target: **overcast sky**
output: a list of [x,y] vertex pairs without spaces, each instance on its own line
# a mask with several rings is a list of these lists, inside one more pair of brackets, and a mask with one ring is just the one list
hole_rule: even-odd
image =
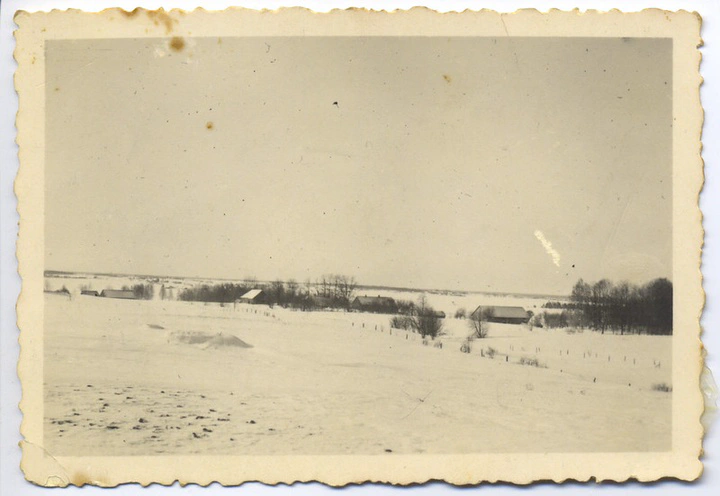
[[192,38],[177,52],[164,39],[51,41],[47,49],[46,269],[213,277],[306,280],[328,272],[354,275],[360,283],[410,287],[567,294],[577,278],[640,281],[671,276],[672,43],[666,39],[446,38]]

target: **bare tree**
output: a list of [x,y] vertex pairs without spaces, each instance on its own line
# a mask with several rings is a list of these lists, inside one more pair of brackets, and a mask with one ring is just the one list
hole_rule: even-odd
[[282,281],[278,279],[272,283],[269,289],[269,294],[272,302],[279,305],[284,305],[285,301],[285,290],[284,285]]
[[413,329],[424,337],[429,336],[433,339],[442,334],[443,326],[442,320],[435,311],[427,302],[425,295],[422,295],[419,299],[413,310],[411,317],[410,315]]
[[353,276],[337,275],[335,279],[337,290],[337,297],[347,309],[349,308],[352,298],[357,287],[357,282]]
[[472,333],[471,334],[472,337],[482,339],[487,337],[488,331],[487,321],[488,317],[484,310],[492,310],[490,309],[483,309],[483,311],[477,311],[471,314],[468,320],[468,325]]
[[310,279],[311,278],[306,278],[305,283],[304,281],[303,287],[304,293],[306,297],[310,297],[312,295],[314,286]]

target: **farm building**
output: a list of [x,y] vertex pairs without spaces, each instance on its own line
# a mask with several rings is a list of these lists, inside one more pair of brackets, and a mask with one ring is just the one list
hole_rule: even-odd
[[105,289],[107,290],[102,290],[99,296],[101,297],[121,299],[137,299],[135,293],[131,290],[123,290]]
[[81,295],[91,296],[95,296],[95,297],[99,296],[99,293],[97,291],[91,290],[82,290],[81,293]]
[[398,309],[397,305],[394,299],[389,297],[375,296],[376,297],[369,296],[358,296],[352,302],[351,307],[353,310],[378,313],[397,313]]
[[516,324],[523,324],[528,322],[531,316],[522,307],[516,306],[481,306],[483,305],[477,307],[471,315],[473,317],[481,313],[485,316],[485,320],[489,322]]
[[261,304],[266,303],[267,299],[267,295],[260,289],[254,289],[247,292],[240,297],[237,301],[238,303]]

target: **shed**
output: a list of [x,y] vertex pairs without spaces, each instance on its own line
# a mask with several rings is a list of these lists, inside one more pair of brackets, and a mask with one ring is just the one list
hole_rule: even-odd
[[138,299],[135,294],[132,290],[123,290],[105,289],[107,290],[102,290],[99,296],[102,297],[120,299]]
[[393,298],[380,296],[359,296],[354,299],[350,307],[355,310],[360,311],[379,313],[397,313],[398,309],[396,302]]
[[263,291],[262,289],[252,289],[241,296],[237,301],[238,303],[261,304],[266,303],[267,299],[267,295]]
[[524,308],[517,306],[486,306],[480,305],[471,314],[472,318],[481,313],[485,315],[485,320],[489,322],[516,324],[523,324],[529,322],[530,316]]

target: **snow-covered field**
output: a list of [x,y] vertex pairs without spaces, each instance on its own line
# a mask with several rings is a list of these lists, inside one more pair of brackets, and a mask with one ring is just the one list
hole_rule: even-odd
[[[662,450],[670,448],[671,393],[652,390],[653,384],[670,383],[671,340],[666,337],[601,335],[589,332],[570,334],[562,331],[528,330],[526,326],[491,324],[489,337],[474,342],[471,354],[460,353],[460,346],[468,331],[464,321],[446,318],[447,335],[425,346],[416,334],[389,329],[389,316],[341,312],[302,312],[247,305],[230,306],[172,301],[142,301],[45,294],[45,446],[51,454],[80,455],[185,454],[298,454],[449,453],[537,451],[629,451]],[[518,364],[522,357],[538,359],[540,367]],[[493,359],[486,357],[489,346],[497,350]],[[206,340],[221,333],[222,339]]]

